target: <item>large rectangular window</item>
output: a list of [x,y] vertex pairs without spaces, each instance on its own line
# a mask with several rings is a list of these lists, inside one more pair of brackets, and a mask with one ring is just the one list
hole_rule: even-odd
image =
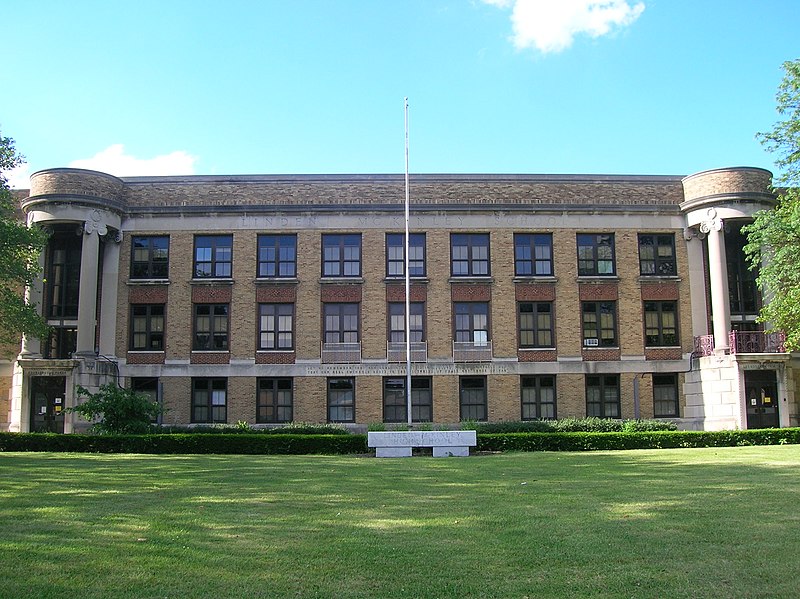
[[582,302],[583,343],[584,347],[614,347],[618,346],[616,324],[616,302],[607,301],[605,302]]
[[519,330],[519,348],[549,348],[554,347],[553,338],[553,302],[518,302]]
[[463,376],[459,378],[460,421],[468,420],[483,421],[487,420],[487,380],[485,376]]
[[322,234],[323,267],[322,273],[323,277],[361,277],[361,234]]
[[164,351],[165,309],[164,304],[133,304],[131,308],[130,349],[134,351]]
[[[131,389],[136,392],[147,396],[152,403],[160,403],[159,392],[159,379],[156,377],[133,377],[130,379]],[[150,421],[155,424],[160,421],[161,415],[159,414]]]
[[621,411],[620,404],[620,386],[619,375],[586,375],[586,389],[587,417],[612,418],[620,418]]
[[[387,277],[400,277],[405,276],[405,234],[386,233],[386,253]],[[426,237],[424,233],[409,234],[409,273],[411,277],[424,277],[426,273]]]
[[199,235],[195,237],[194,252],[194,278],[232,278],[232,255],[233,235]]
[[258,265],[257,278],[296,278],[296,249],[297,240],[296,235],[258,235]]
[[192,401],[191,422],[196,423],[227,423],[227,378],[192,378]]
[[193,350],[203,350],[224,351],[228,350],[229,320],[229,304],[194,304],[194,335]]
[[650,347],[667,346],[677,346],[679,343],[678,336],[677,313],[677,303],[673,301],[648,301],[644,303],[645,327],[645,336],[646,346]]
[[359,303],[324,303],[324,339],[325,343],[354,343],[360,341],[359,326]]
[[653,374],[652,380],[653,384],[654,417],[679,417],[678,394],[678,382],[676,374]]
[[355,422],[355,378],[327,378],[328,422]]
[[130,276],[134,279],[168,279],[169,236],[133,236],[132,241],[132,251]]
[[515,276],[553,276],[552,234],[514,234],[515,260]]
[[677,274],[674,234],[639,234],[638,239],[639,252],[640,274],[644,276],[673,276]]
[[605,233],[601,234],[577,234],[578,268],[578,276],[610,276],[615,274],[615,255],[614,234]]
[[[383,388],[384,422],[407,422],[406,377],[385,377]],[[432,422],[432,402],[431,377],[412,377],[411,386],[412,422]]]
[[80,271],[82,247],[79,239],[76,239],[74,226],[53,225],[53,233],[48,241],[46,256],[45,304],[46,308],[45,315],[46,319],[77,319],[80,277]]
[[489,331],[489,304],[486,302],[455,302],[454,307],[455,318],[454,320],[455,326],[454,337],[456,342],[471,342],[478,346],[487,344],[490,338]]
[[288,377],[279,378],[258,378],[257,384],[256,423],[284,423],[293,421],[293,379]]
[[264,303],[259,305],[259,341],[258,350],[290,350],[294,348],[293,337],[294,304],[280,304]]
[[453,277],[486,276],[490,275],[490,234],[475,234],[451,234],[451,273]]
[[[406,342],[405,334],[406,330],[405,323],[405,302],[391,302],[388,304],[389,312],[389,342]],[[410,340],[413,342],[425,341],[424,326],[424,302],[411,302],[409,307],[410,309]]]
[[523,420],[548,419],[556,419],[556,399],[555,376],[551,375],[542,375],[538,376],[521,376],[521,414]]

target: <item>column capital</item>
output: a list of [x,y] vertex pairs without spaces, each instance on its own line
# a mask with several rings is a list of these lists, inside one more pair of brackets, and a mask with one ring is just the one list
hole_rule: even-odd
[[724,223],[722,218],[717,213],[716,209],[712,207],[707,209],[705,219],[700,222],[700,231],[707,234],[713,231],[722,231]]

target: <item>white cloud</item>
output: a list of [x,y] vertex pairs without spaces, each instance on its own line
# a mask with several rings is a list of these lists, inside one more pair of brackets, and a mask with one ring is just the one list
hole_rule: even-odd
[[571,46],[576,35],[585,34],[595,38],[608,34],[616,28],[625,27],[631,24],[641,15],[645,8],[644,2],[631,3],[627,0],[483,0],[485,3],[502,8],[512,7],[513,43],[517,49],[534,48],[543,53],[559,52]]
[[30,189],[30,177],[31,171],[29,165],[25,164],[22,164],[10,170],[4,174],[7,178],[9,187],[12,189]]
[[122,144],[114,144],[99,152],[91,158],[76,160],[70,163],[70,167],[87,169],[99,171],[117,176],[153,176],[176,175],[189,175],[194,174],[194,165],[197,158],[181,150],[147,159],[142,159],[126,154]]

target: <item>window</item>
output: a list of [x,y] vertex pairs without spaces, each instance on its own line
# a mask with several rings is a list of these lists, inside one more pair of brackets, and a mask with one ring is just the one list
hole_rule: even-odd
[[640,234],[638,237],[640,270],[640,274],[644,276],[652,275],[665,276],[674,276],[677,272],[675,252],[674,234]]
[[490,275],[489,240],[489,234],[451,234],[451,270],[452,276],[486,276]]
[[470,342],[477,346],[486,345],[489,340],[489,323],[488,319],[489,311],[489,304],[486,302],[459,302],[454,304],[455,320],[455,342]]
[[[147,396],[152,403],[159,403],[159,379],[156,377],[133,377],[130,379],[131,385],[131,389],[136,392]],[[151,421],[153,423],[158,423],[161,415],[159,414],[154,417]]]
[[519,326],[519,344],[520,348],[554,347],[553,334],[552,302],[519,302],[518,306]]
[[194,274],[195,278],[230,278],[232,274],[232,251],[233,235],[207,235],[195,237],[195,247]]
[[647,347],[668,346],[676,346],[679,344],[678,339],[677,316],[677,304],[673,301],[649,301],[644,303],[645,329],[645,343]]
[[289,350],[294,348],[293,337],[294,304],[269,304],[265,303],[259,305],[259,340],[258,350]]
[[228,304],[194,304],[194,337],[193,350],[203,350],[224,351],[228,349],[228,319],[229,308]]
[[164,351],[164,342],[165,306],[161,304],[152,304],[138,305],[131,305],[130,349],[134,351]]
[[587,417],[612,418],[620,418],[620,396],[619,375],[586,375],[586,390],[587,412]]
[[618,345],[616,333],[616,302],[611,301],[607,302],[582,302],[583,343],[584,347],[614,347]]
[[323,263],[323,277],[361,277],[361,234],[323,234],[322,239]]
[[258,235],[258,267],[257,278],[292,278],[296,276],[296,235]]
[[606,276],[615,274],[614,234],[577,234],[578,258],[578,276]]
[[77,328],[71,327],[52,326],[47,338],[42,345],[42,354],[45,359],[70,359],[77,348]]
[[459,378],[460,416],[460,421],[468,420],[483,421],[487,420],[487,384],[485,376],[463,376]]
[[76,239],[74,226],[54,225],[52,235],[48,241],[46,260],[45,304],[46,308],[45,317],[49,319],[77,319],[80,276],[80,269],[82,248],[80,239]]
[[[406,377],[385,377],[383,391],[384,411],[384,422],[407,422]],[[432,404],[431,377],[412,377],[411,384],[412,422],[432,422]]]
[[355,422],[355,382],[353,378],[330,378],[327,380],[328,416],[328,422]]
[[553,276],[552,234],[514,234],[515,258],[515,276]]
[[293,378],[258,378],[257,383],[256,423],[278,423],[291,422],[293,418]]
[[[405,275],[404,253],[405,243],[405,234],[386,234],[386,243],[387,277],[401,277]],[[426,235],[422,234],[409,234],[409,273],[411,277],[424,277],[426,273]]]
[[191,422],[196,423],[227,423],[227,378],[192,378],[192,403]]
[[134,236],[132,240],[131,279],[168,279],[169,236]]
[[[389,342],[406,342],[405,331],[405,302],[392,302],[388,304],[389,310]],[[424,341],[425,337],[424,332],[424,302],[411,302],[409,307],[410,309],[410,338],[411,342],[419,342]]]
[[679,417],[677,381],[677,374],[653,374],[654,417]]
[[355,303],[324,303],[324,339],[325,343],[354,343],[359,341],[359,304]]
[[556,419],[556,403],[555,376],[549,375],[541,376],[521,376],[521,415],[523,420],[546,419]]

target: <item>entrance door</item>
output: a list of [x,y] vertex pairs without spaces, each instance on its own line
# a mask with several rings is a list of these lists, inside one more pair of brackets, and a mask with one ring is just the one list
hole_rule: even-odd
[[30,432],[47,432],[64,433],[64,414],[65,400],[66,378],[57,376],[49,377],[42,376],[31,378],[30,388],[31,408]]
[[745,371],[744,376],[745,382],[747,417],[747,429],[772,428],[779,428],[777,381],[776,373],[773,369],[763,371]]

